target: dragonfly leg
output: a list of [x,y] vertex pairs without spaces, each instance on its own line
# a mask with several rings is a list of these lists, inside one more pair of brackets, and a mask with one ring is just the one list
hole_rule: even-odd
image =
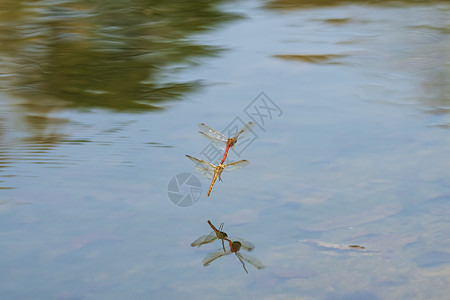
[[224,240],[222,238],[222,244],[224,252],[226,252],[224,244]]

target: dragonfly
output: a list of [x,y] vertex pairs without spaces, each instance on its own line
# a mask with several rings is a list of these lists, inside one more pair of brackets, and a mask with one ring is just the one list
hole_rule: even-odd
[[251,132],[254,126],[254,122],[249,122],[231,138],[227,138],[226,136],[221,133],[216,131],[205,124],[201,123],[197,126],[204,131],[199,131],[199,133],[206,137],[217,148],[225,151],[224,155],[220,163],[222,165],[228,155],[228,150],[234,146],[238,140],[243,138]]
[[[209,235],[203,235],[193,242],[191,244],[192,247],[198,246],[199,247],[204,244],[211,243],[218,239],[220,239],[222,242],[223,251],[226,252],[224,242],[228,237],[227,233],[226,233],[222,231],[224,223],[221,223],[219,229],[217,229],[208,219],[208,223],[213,230]],[[241,238],[233,237],[232,239],[240,242],[242,246],[241,245],[242,248],[248,250],[246,251],[251,251],[254,249],[254,245],[252,243],[245,240]]]
[[265,267],[260,260],[255,257],[239,252],[241,248],[244,248],[240,241],[232,241],[227,238],[225,240],[229,242],[230,249],[227,251],[218,250],[209,254],[204,258],[202,262],[204,267],[208,266],[210,263],[218,258],[234,253],[242,264],[245,271],[248,273],[244,261],[248,262],[254,266],[258,269],[262,269]]
[[222,245],[225,253],[225,249],[224,240],[229,237],[228,236],[226,232],[221,231],[223,228],[224,223],[222,222],[219,227],[219,231],[210,221],[211,220],[207,220],[208,223],[213,230],[209,235],[204,235],[200,237],[193,242],[191,244],[192,247],[198,246],[199,247],[204,244],[211,243],[218,239],[222,240]]
[[249,164],[249,160],[242,160],[226,164],[222,163],[216,166],[210,163],[188,155],[185,156],[196,164],[195,168],[200,174],[208,179],[212,180],[210,187],[206,196],[209,197],[213,186],[218,178],[222,182],[221,175],[223,171],[230,171],[238,169],[243,167]]

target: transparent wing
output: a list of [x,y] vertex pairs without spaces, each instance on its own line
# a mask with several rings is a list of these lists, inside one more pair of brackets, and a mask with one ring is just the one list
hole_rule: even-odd
[[202,261],[204,267],[208,266],[210,263],[218,258],[222,257],[222,256],[230,254],[232,252],[224,252],[223,250],[219,250],[208,254]]
[[216,131],[205,124],[203,123],[201,123],[198,125],[201,130],[206,134],[220,140],[224,140],[226,142],[228,138],[221,133]]
[[227,164],[226,163],[224,170],[229,171],[235,170],[243,167],[248,165],[249,163],[249,161],[247,160],[242,160]]
[[244,249],[248,251],[252,251],[255,247],[253,243],[250,242],[245,240],[245,239],[237,237],[231,237],[230,240],[235,241],[239,241],[241,244],[241,249]]
[[214,176],[214,170],[208,169],[203,169],[198,167],[194,167],[196,171],[206,178],[210,180],[212,180]]
[[198,247],[205,244],[210,243],[218,239],[214,231],[208,235],[204,235],[200,237],[193,242],[191,244],[192,247],[198,246]]
[[227,140],[223,141],[224,140],[218,139],[216,138],[206,134],[202,132],[198,132],[201,134],[205,137],[217,148],[221,150],[225,150],[227,145]]
[[203,133],[204,136],[208,137],[208,136],[220,141],[220,140],[226,144],[228,139],[226,136],[221,133],[217,131],[216,131],[204,123],[200,123],[199,125],[198,123],[198,128],[200,128],[200,133]]
[[186,157],[187,157],[196,164],[197,167],[202,168],[210,168],[214,170],[216,166],[210,163],[196,158],[189,155],[186,155]]
[[255,257],[254,257],[250,255],[238,252],[235,254],[241,259],[242,259],[256,267],[258,269],[264,269],[265,267],[261,261]]
[[237,138],[243,138],[249,134],[253,129],[255,125],[253,122],[250,122],[246,124],[241,130],[237,132],[233,138],[239,139]]
[[215,168],[215,167],[217,167],[212,164],[207,162],[193,157],[188,155],[185,156],[195,163],[195,167],[194,167],[196,170],[198,172],[203,176],[211,180],[213,179]]

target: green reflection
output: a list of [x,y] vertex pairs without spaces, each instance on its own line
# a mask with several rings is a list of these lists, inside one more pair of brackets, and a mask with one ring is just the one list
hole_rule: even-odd
[[216,55],[219,49],[205,45],[195,43],[189,36],[214,27],[237,16],[219,11],[218,4],[222,1],[160,1],[144,0],[116,1],[109,0],[85,1],[17,1],[7,0],[0,3],[0,38],[2,61],[1,75],[7,80],[2,80],[2,88],[25,99],[32,107],[44,102],[49,106],[90,107],[99,107],[117,110],[144,109],[159,109],[163,102],[175,99],[199,87],[200,81],[181,82],[173,80],[171,76],[183,68],[195,65],[195,58]]

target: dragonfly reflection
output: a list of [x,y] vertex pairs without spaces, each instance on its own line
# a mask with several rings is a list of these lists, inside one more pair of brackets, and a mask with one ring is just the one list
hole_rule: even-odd
[[249,164],[249,161],[245,160],[242,160],[227,164],[222,163],[216,166],[210,163],[188,155],[185,156],[196,164],[195,168],[200,174],[208,179],[212,180],[210,187],[206,196],[209,197],[213,186],[216,180],[219,179],[221,182],[221,175],[223,171],[230,171],[238,169],[243,167]]
[[234,146],[238,140],[243,138],[251,132],[255,123],[249,122],[231,138],[227,138],[226,136],[221,133],[216,131],[203,123],[199,123],[199,128],[204,131],[200,131],[199,133],[206,137],[217,149],[226,150],[220,164],[223,164],[228,154],[228,150]]
[[243,246],[240,241],[232,241],[227,238],[225,240],[229,242],[229,250],[225,251],[219,250],[208,254],[203,260],[203,266],[205,267],[209,265],[210,263],[218,258],[234,253],[242,264],[244,269],[248,274],[244,261],[248,262],[254,266],[258,269],[262,269],[265,267],[260,260],[250,255],[246,254],[240,252],[240,250]]
[[198,247],[205,244],[214,242],[215,240],[220,239],[222,242],[223,249],[225,252],[224,238],[225,240],[228,236],[225,232],[221,231],[223,228],[224,223],[221,223],[219,227],[219,231],[209,220],[207,222],[213,230],[209,235],[204,235],[200,237],[193,242],[191,244],[192,247],[198,246]]
[[[192,247],[198,246],[199,247],[204,244],[211,243],[219,239],[222,241],[222,245],[224,253],[226,251],[224,241],[227,240],[228,236],[226,232],[221,231],[223,228],[224,223],[221,223],[218,230],[209,220],[207,222],[213,230],[210,234],[201,236],[193,242],[191,244]],[[241,248],[242,248],[248,251],[252,251],[253,250],[255,246],[250,242],[238,237],[233,237],[230,239],[238,241],[241,243]]]

